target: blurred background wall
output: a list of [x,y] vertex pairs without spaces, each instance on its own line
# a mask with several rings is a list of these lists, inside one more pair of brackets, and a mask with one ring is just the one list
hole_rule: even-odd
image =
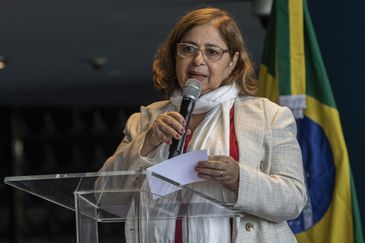
[[[152,87],[151,64],[156,50],[180,16],[194,8],[208,6],[224,8],[231,12],[245,34],[253,59],[259,65],[265,34],[264,21],[252,14],[252,0],[212,0],[208,1],[184,0],[109,0],[105,1],[89,0],[58,0],[54,1],[36,0],[2,0],[0,10],[0,58],[6,65],[0,72],[0,174],[2,182],[4,176],[84,172],[97,171],[108,156],[112,154],[122,137],[122,130],[128,116],[139,109],[139,105],[145,105],[162,98]],[[361,152],[365,134],[362,126],[364,113],[362,97],[365,84],[362,72],[365,50],[365,36],[362,32],[365,23],[361,18],[365,3],[353,1],[327,0],[320,1],[308,0],[314,25],[340,113],[358,193],[360,208],[364,219],[365,190],[363,172],[365,168]],[[0,217],[0,242],[75,242],[75,229],[73,212],[0,184]],[[22,148],[13,145],[21,140]]]

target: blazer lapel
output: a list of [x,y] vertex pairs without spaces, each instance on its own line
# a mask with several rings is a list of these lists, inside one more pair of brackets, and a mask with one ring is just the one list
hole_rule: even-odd
[[254,168],[258,167],[264,155],[264,141],[265,133],[267,125],[265,121],[266,121],[262,102],[258,99],[254,97],[241,97],[236,100],[234,107],[234,111],[235,113],[234,122],[237,141],[240,153],[239,156],[240,161],[239,162]]

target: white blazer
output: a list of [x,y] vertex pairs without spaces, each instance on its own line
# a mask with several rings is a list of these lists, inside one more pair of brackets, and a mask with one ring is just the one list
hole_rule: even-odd
[[[242,96],[236,99],[234,105],[234,122],[239,152],[240,174],[239,188],[235,205],[245,216],[234,221],[233,228],[233,242],[255,242],[259,243],[272,242],[297,242],[286,221],[297,217],[305,205],[307,199],[303,171],[301,152],[296,137],[296,126],[294,117],[288,108],[279,106],[265,98]],[[158,115],[168,110],[169,101],[160,101],[145,107],[141,107],[140,113],[135,113],[128,120],[124,132],[124,138],[114,154],[104,164],[102,171],[133,170],[144,168],[161,161],[156,161],[140,156],[140,151],[147,130]],[[126,235],[127,241],[130,236]]]

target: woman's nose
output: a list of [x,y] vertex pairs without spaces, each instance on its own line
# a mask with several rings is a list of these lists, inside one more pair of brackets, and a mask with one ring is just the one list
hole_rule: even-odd
[[196,54],[193,60],[194,64],[197,65],[205,64],[205,59],[203,53],[202,49],[201,51],[200,49]]

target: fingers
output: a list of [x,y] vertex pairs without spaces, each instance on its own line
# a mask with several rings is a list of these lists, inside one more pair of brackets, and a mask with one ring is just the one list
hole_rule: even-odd
[[165,112],[167,113],[160,114],[155,120],[148,132],[146,138],[147,142],[155,147],[159,145],[164,142],[170,145],[172,138],[176,139],[180,139],[185,132],[184,124],[185,126],[185,121],[181,114],[177,112]]
[[222,171],[226,170],[226,163],[222,162],[214,161],[207,160],[209,161],[200,161],[198,162],[196,167],[198,168],[205,169],[211,171]]
[[221,167],[221,169],[209,167],[203,167],[198,165],[195,169],[199,174],[207,176],[214,178],[220,178],[227,174],[227,170],[223,167]]
[[184,123],[184,119],[180,120],[180,116],[176,116],[176,114],[172,113],[166,113],[161,115],[156,119],[155,124],[159,130],[161,132],[167,137],[171,138],[180,139],[181,136],[185,131],[183,124]]
[[184,118],[180,113],[176,112],[168,112],[164,114],[166,114],[166,115],[171,117],[175,119],[173,120],[176,120],[178,123],[183,125],[184,127],[185,125],[185,120]]
[[200,161],[195,168],[196,172],[197,172],[199,177],[204,179],[217,181],[227,187],[233,190],[237,190],[239,182],[239,163],[231,157],[227,156],[217,155],[219,156],[209,156],[208,161]]
[[208,157],[208,161],[199,161],[197,165],[197,166],[201,167],[205,167],[218,170],[225,170],[226,166],[232,163],[237,163],[237,161],[236,161],[231,157],[223,155],[217,155],[215,156],[210,156]]
[[209,156],[208,159],[210,161],[218,161],[228,163],[235,161],[231,156],[219,155],[212,155],[214,156]]
[[214,180],[221,181],[227,180],[231,178],[230,174],[223,170],[205,169],[197,169],[198,171],[198,176],[204,179],[210,180]]

